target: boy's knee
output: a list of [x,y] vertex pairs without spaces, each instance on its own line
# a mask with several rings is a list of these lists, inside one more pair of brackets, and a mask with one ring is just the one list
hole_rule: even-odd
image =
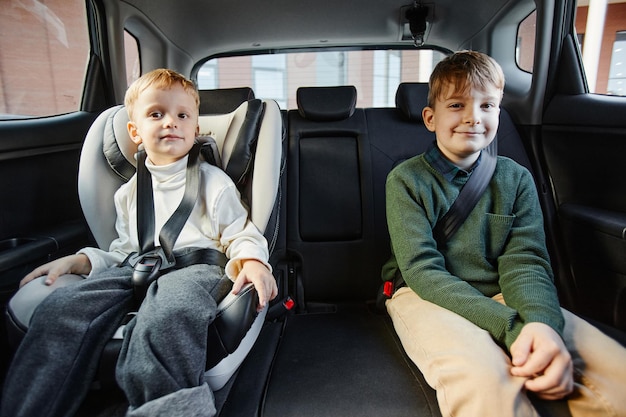
[[74,297],[73,292],[71,287],[62,287],[53,291],[43,299],[35,311],[35,315],[43,315],[49,319],[61,315],[65,315],[72,310],[72,300]]
[[506,387],[510,387],[510,391],[520,391],[523,385],[524,379],[515,377],[510,374],[510,367],[505,360],[493,355],[478,357],[471,355],[458,354],[456,358],[446,361],[447,366],[440,366],[440,379],[443,384],[449,386],[454,383],[458,382],[463,385],[462,389],[469,391],[475,391],[479,396],[481,392],[502,392],[507,391]]

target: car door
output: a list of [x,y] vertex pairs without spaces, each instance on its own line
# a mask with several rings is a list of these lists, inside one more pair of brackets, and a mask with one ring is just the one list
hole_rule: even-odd
[[[560,28],[555,55],[559,57],[558,64],[550,69],[546,101],[538,147],[543,155],[546,171],[549,177],[556,206],[556,215],[561,237],[561,251],[569,263],[570,281],[568,285],[574,310],[583,315],[626,331],[626,177],[623,172],[626,143],[626,97],[613,95],[606,89],[601,94],[589,93],[578,39],[575,33],[575,13],[586,13],[586,9],[568,3],[562,11],[565,24]],[[608,54],[613,53],[612,65],[616,66],[620,57],[617,53],[620,30],[608,26],[608,16],[604,36],[616,46]],[[626,3],[609,4],[607,16],[626,12]]]
[[[77,191],[78,164],[83,140],[92,122],[101,110],[110,104],[103,69],[95,47],[90,40],[87,15],[92,13],[84,1],[73,0],[69,2],[54,2],[38,7],[18,2],[0,12],[0,176],[2,183],[0,190],[0,300],[3,310],[7,301],[17,288],[21,278],[36,266],[63,255],[71,253],[90,242],[90,236],[83,218]],[[4,320],[0,320],[0,368],[6,367],[10,351],[5,334]]]

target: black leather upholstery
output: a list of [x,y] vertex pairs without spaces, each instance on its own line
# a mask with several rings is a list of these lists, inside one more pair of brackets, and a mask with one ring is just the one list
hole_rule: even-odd
[[398,87],[396,94],[396,107],[409,121],[418,122],[422,122],[422,109],[428,105],[427,97],[429,88],[427,83],[401,83]]
[[321,121],[326,122],[342,120],[350,117],[354,112],[356,104],[357,94],[355,86],[339,86],[337,87],[302,87],[297,90],[297,98],[298,110],[303,118],[312,121]]
[[201,115],[223,114],[233,112],[241,103],[255,99],[254,91],[248,87],[240,87],[238,88],[229,88],[219,89],[201,90],[199,91],[200,99],[200,107],[199,111]]

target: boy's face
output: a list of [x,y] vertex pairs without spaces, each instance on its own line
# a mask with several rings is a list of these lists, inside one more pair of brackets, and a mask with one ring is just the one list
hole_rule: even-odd
[[495,137],[499,123],[500,104],[503,91],[495,87],[489,87],[485,90],[479,90],[472,87],[464,89],[467,91],[456,91],[454,85],[450,85],[444,89],[445,94],[437,98],[434,108],[426,107],[423,111],[423,119],[428,130],[435,132],[438,147],[445,157],[457,166],[463,169],[469,169],[477,159],[481,150],[489,145]]
[[199,130],[198,121],[198,110],[194,98],[183,89],[182,85],[176,85],[169,89],[161,89],[149,87],[142,91],[136,101],[131,120],[128,124],[128,130],[132,140],[137,144],[143,143],[148,157],[154,165],[165,165],[176,161],[187,155],[194,143],[195,138]]

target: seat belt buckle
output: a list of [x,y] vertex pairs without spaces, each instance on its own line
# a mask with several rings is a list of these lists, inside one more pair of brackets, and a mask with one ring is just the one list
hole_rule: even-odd
[[126,261],[134,268],[132,276],[132,284],[136,287],[146,287],[152,282],[160,276],[161,272],[169,269],[176,265],[176,260],[169,261],[162,248],[163,247],[158,247],[153,250],[143,254],[137,254],[130,256]]
[[145,255],[135,264],[132,276],[132,284],[136,287],[144,287],[156,279],[157,279],[160,274],[161,266],[162,262],[160,257],[156,256]]
[[284,315],[293,310],[295,306],[295,302],[289,295],[281,301],[281,302],[277,303],[270,308],[266,316],[266,321],[272,321]]

